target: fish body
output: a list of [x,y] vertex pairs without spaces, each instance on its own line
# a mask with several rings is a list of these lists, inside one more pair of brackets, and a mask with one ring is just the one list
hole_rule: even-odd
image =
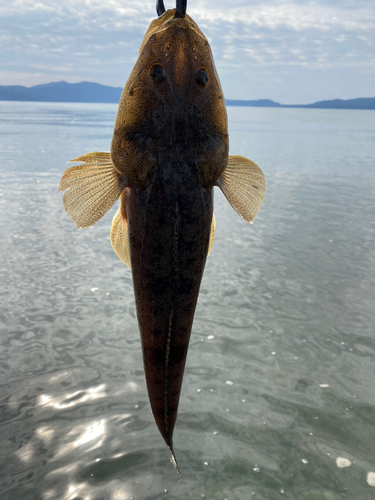
[[166,166],[160,165],[163,174],[156,175],[154,180],[144,191],[138,188],[131,190],[126,202],[129,228],[129,242],[136,306],[142,342],[144,365],[149,398],[156,423],[168,446],[172,449],[172,435],[177,413],[183,375],[194,313],[209,246],[213,209],[212,189],[205,189],[200,186],[196,172],[192,172],[189,164],[183,161],[177,166],[172,163]]
[[213,187],[219,186],[233,207],[244,219],[251,223],[263,200],[265,185],[263,173],[257,165],[243,157],[227,155],[229,147],[225,101],[208,42],[194,21],[188,16],[176,18],[176,9],[165,12],[151,23],[142,43],[138,60],[123,90],[115,123],[110,153],[89,153],[73,160],[84,162],[65,171],[59,187],[67,190],[63,199],[66,210],[78,227],[86,227],[101,219],[120,195],[120,206],[112,221],[111,242],[117,255],[132,270],[136,307],[141,336],[146,382],[152,411],[159,430],[170,450],[175,464],[172,439],[177,413],[190,335],[204,267],[213,241],[215,222],[213,215]]
[[[130,256],[139,325],[141,333],[146,379],[150,401],[156,423],[168,446],[172,447],[172,435],[176,417],[187,351],[197,298],[209,247],[213,210],[213,185],[228,163],[228,139],[226,111],[222,91],[214,66],[208,42],[191,18],[174,19],[174,11],[168,11],[151,25],[142,44],[139,59],[123,92],[116,120],[111,150],[112,161],[117,169],[129,179],[130,188],[122,202],[123,210],[127,215]],[[207,82],[196,81],[200,70],[209,75]],[[156,83],[152,77],[153,67],[160,72]]]

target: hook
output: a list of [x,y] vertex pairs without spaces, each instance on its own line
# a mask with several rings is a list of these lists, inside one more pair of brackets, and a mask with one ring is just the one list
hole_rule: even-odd
[[157,0],[156,3],[156,10],[159,17],[165,12],[165,8],[163,0]]
[[178,17],[184,18],[186,13],[187,4],[187,0],[176,0],[176,11],[175,18],[180,18]]
[[[184,18],[186,13],[187,4],[187,0],[176,0],[176,11],[175,18]],[[165,12],[164,0],[157,0],[156,5],[156,10],[159,17]]]

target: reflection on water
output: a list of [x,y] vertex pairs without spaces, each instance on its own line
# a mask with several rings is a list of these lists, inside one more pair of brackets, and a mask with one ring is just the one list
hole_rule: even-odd
[[175,436],[175,449],[183,476],[179,478],[169,462],[168,452],[152,419],[146,392],[130,271],[116,258],[109,243],[110,214],[91,229],[77,231],[64,211],[57,188],[66,160],[91,150],[108,150],[116,106],[27,103],[0,103],[0,126],[2,157],[0,184],[0,297],[0,437],[1,443],[0,500],[86,500],[217,499],[371,500],[375,494],[375,391],[373,381],[375,345],[375,317],[373,303],[375,288],[375,234],[374,121],[372,112],[315,110],[229,109],[232,152],[247,156],[258,162],[266,172],[268,188],[264,204],[253,227],[240,220],[218,191],[215,198],[216,228],[214,245],[206,268],[194,324]]
[[57,449],[56,454],[54,458],[57,459],[69,453],[75,449],[88,443],[90,443],[90,447],[87,447],[87,451],[93,450],[102,446],[105,438],[106,430],[105,420],[101,420],[99,421],[93,422],[86,426],[79,425],[72,428],[66,436],[66,440],[73,439],[70,443],[62,445],[61,447]]
[[[102,384],[97,387],[88,388],[87,391],[76,391],[73,393],[64,395],[57,398],[53,398],[52,396],[47,394],[43,394],[38,397],[37,404],[39,406],[43,405],[46,406],[51,406],[56,409],[63,409],[71,407],[75,405],[89,401],[93,401],[99,398],[102,398],[106,396],[105,389],[105,384]],[[56,377],[52,377],[52,379],[56,379]]]

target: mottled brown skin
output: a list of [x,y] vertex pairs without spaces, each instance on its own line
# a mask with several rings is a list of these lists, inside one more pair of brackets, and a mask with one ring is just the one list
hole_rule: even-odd
[[[172,449],[172,438],[177,412],[186,357],[197,298],[207,256],[213,210],[213,186],[226,167],[228,160],[227,118],[224,99],[208,42],[190,17],[174,19],[174,8],[153,22],[145,36],[139,58],[122,94],[111,149],[112,160],[117,170],[127,178],[128,185],[122,198],[122,211],[128,222],[130,254],[138,318],[141,334],[146,381],[152,410],[158,427],[168,446]],[[160,83],[153,81],[150,71],[154,64],[162,64],[167,79]],[[210,77],[204,88],[196,83],[196,73],[203,68]]]

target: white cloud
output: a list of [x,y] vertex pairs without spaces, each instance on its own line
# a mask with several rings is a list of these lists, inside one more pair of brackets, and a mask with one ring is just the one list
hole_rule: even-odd
[[129,20],[135,18],[144,19],[145,15],[151,16],[151,6],[148,2],[144,2],[137,0],[132,1],[130,5],[118,0],[107,0],[104,2],[100,0],[62,0],[58,3],[53,0],[44,0],[40,2],[35,2],[32,0],[14,0],[0,6],[0,15],[5,16],[26,14],[30,12],[40,14],[47,14],[51,16],[67,16],[85,21],[97,13],[106,12],[111,13],[114,17],[118,16],[125,17]]
[[311,29],[326,31],[340,27],[346,30],[361,30],[370,31],[375,28],[375,17],[369,8],[356,9],[355,11],[342,9],[338,6],[334,7],[327,6],[323,7],[311,2],[307,4],[301,5],[295,3],[271,2],[254,5],[244,5],[236,7],[217,9],[217,4],[212,2],[206,7],[198,7],[192,6],[191,13],[197,21],[222,22],[267,28],[271,29],[286,28],[300,31]]
[[[276,29],[282,27],[299,31],[310,29],[315,29],[325,31],[335,28],[340,27],[346,30],[359,30],[370,31],[375,28],[375,15],[370,1],[363,2],[363,7],[357,6],[355,2],[349,2],[355,9],[344,8],[343,3],[330,6],[328,2],[321,4],[314,2],[301,4],[290,2],[271,1],[254,4],[233,2],[230,6],[226,0],[215,1],[188,2],[188,13],[199,22],[204,22],[206,26],[213,23],[227,23]],[[156,16],[154,2],[133,0],[130,5],[118,0],[62,0],[58,3],[54,0],[45,0],[36,3],[32,0],[14,0],[0,6],[0,15],[5,16],[26,14],[30,12],[47,14],[51,16],[55,15],[80,19],[83,24],[89,19],[93,19],[97,14],[105,12],[109,14],[112,21],[119,17],[126,23],[134,23],[138,25],[144,25]]]
[[[300,68],[301,76],[307,67],[317,71],[340,70],[340,78],[345,81],[341,70],[349,74],[355,71],[359,81],[369,82],[374,73],[375,18],[372,0],[316,0],[312,2],[272,0],[251,2],[247,0],[234,0],[229,4],[227,0],[188,0],[188,12],[197,22],[211,43],[216,63],[223,77],[223,86],[235,95],[240,96],[239,86],[247,91],[250,82],[255,86],[255,78],[263,74],[261,68],[266,71],[269,85],[277,81],[281,72],[288,73],[293,68]],[[143,35],[150,21],[156,16],[154,0],[133,0],[129,3],[122,0],[38,0],[0,0],[1,83],[30,85],[63,79],[73,82],[87,80],[122,87],[136,59]],[[256,80],[258,92],[263,91],[265,82]],[[174,0],[164,0],[167,8],[174,5]],[[289,78],[285,84],[293,87],[295,81]],[[309,90],[310,81],[300,87]],[[253,93],[242,98],[257,98]]]

